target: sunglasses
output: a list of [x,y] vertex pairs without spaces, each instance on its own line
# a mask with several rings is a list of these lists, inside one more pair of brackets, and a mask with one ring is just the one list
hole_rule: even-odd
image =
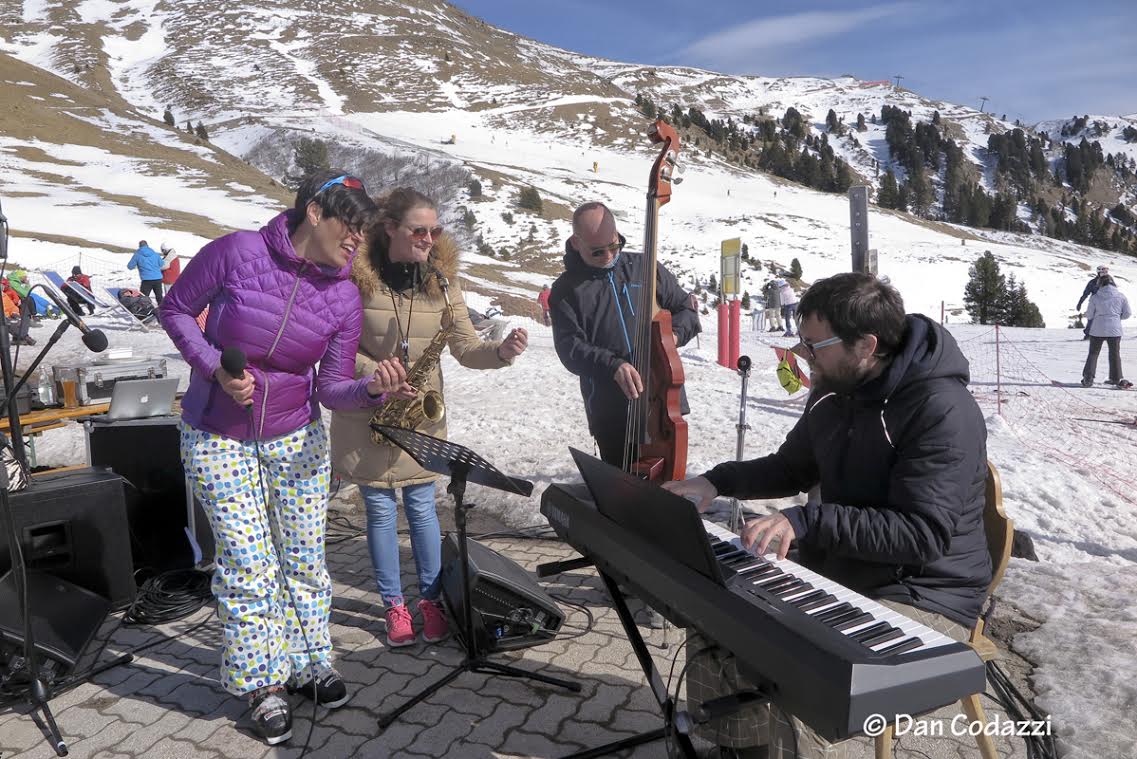
[[423,240],[429,235],[432,239],[436,239],[443,234],[444,228],[441,226],[428,227],[424,226],[412,226],[404,224],[404,226],[411,232],[411,236],[416,240]]
[[592,249],[589,251],[593,257],[600,257],[609,253],[618,254],[623,248],[625,244],[624,242],[615,242],[605,246]]
[[346,175],[342,175],[328,181],[321,186],[313,197],[317,196],[329,188],[337,184],[342,185],[346,188],[353,189],[365,190],[362,180]]
[[[816,350],[842,342],[842,338],[838,336],[834,336],[814,343],[808,343],[802,340],[790,350],[799,355],[803,355],[803,358],[807,358],[812,361],[816,361]],[[805,355],[801,354],[804,350]]]

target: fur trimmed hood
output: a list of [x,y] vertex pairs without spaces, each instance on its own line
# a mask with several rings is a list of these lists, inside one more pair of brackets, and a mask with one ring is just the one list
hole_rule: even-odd
[[[439,271],[452,285],[456,280],[458,273],[459,250],[456,242],[449,234],[444,234],[435,243],[425,264],[420,264],[421,274],[421,290],[431,297],[441,297],[442,292],[440,284],[434,270]],[[354,256],[351,274],[351,279],[357,286],[365,303],[369,301],[373,294],[383,285],[380,277],[381,253],[376,249],[372,249],[365,243]]]

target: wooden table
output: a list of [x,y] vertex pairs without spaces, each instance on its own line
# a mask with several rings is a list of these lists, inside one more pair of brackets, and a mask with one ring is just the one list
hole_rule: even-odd
[[[29,467],[37,466],[35,444],[35,437],[49,430],[60,428],[69,420],[106,413],[110,407],[110,401],[71,408],[47,408],[20,415],[21,431],[25,439]],[[5,414],[0,420],[0,431],[6,432],[10,430],[9,418]]]
[[[32,411],[28,413],[20,415],[20,424],[25,433],[40,431],[49,426],[57,426],[66,420],[106,413],[110,407],[110,401],[71,408],[50,408]],[[9,431],[9,420],[6,414],[0,420],[0,431]]]

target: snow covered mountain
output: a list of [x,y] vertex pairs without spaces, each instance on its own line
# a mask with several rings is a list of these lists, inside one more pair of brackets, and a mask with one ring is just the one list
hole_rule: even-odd
[[[619,209],[624,233],[637,238],[652,148],[643,136],[647,121],[634,102],[637,95],[739,122],[762,113],[778,118],[791,106],[803,115],[809,135],[824,135],[830,108],[848,126],[864,114],[866,130],[832,137],[828,144],[870,185],[890,164],[883,126],[870,120],[885,104],[910,111],[915,122],[939,115],[986,187],[994,187],[987,137],[1015,126],[967,107],[927,99],[887,83],[842,79],[738,77],[689,68],[633,65],[579,55],[502,31],[437,0],[333,0],[327,3],[124,0],[0,0],[0,51],[58,77],[33,88],[16,83],[33,79],[5,60],[3,80],[14,102],[33,110],[62,97],[102,98],[101,104],[69,113],[69,122],[99,109],[112,114],[86,148],[116,154],[98,141],[131,132],[169,154],[162,173],[145,157],[149,149],[121,147],[121,158],[81,181],[125,216],[102,230],[84,222],[76,241],[119,251],[143,236],[123,228],[157,225],[186,252],[222,230],[260,223],[287,194],[213,146],[274,172],[298,135],[324,139],[348,151],[395,152],[464,167],[483,189],[477,198],[462,186],[450,187],[446,220],[470,242],[465,260],[470,285],[514,310],[523,309],[537,286],[556,275],[570,208],[595,195]],[[717,273],[718,240],[739,235],[751,251],[755,264],[744,271],[744,289],[756,293],[765,277],[799,259],[807,280],[848,268],[848,216],[843,195],[815,192],[727,162],[705,142],[684,147],[687,176],[661,227],[665,258],[691,283]],[[1025,283],[1051,327],[1064,325],[1091,266],[1108,261],[1123,279],[1134,279],[1133,259],[1046,238],[949,225],[873,208],[870,221],[871,244],[881,252],[881,271],[902,284],[937,266],[937,292],[914,298],[913,308],[959,310],[967,266],[988,248]],[[9,175],[64,177],[74,141],[68,130],[46,123],[21,144],[5,129],[0,157]],[[60,213],[74,213],[75,204],[59,195],[62,182],[51,180],[52,191],[18,200],[7,185],[0,185],[21,214],[10,214],[19,233],[56,234]],[[197,195],[172,191],[140,200],[102,181],[137,186],[160,172],[173,187],[210,186],[220,204],[251,202],[249,211],[215,211]],[[1126,143],[1120,133],[1136,119],[1090,119],[1086,130],[1107,122],[1108,151],[1137,156],[1137,143]],[[208,144],[160,123],[167,106],[177,125],[202,123],[209,135]],[[517,193],[527,186],[537,188],[544,201],[540,214],[517,209]],[[48,172],[29,159],[29,140],[63,166]],[[1041,125],[1060,152],[1061,121]],[[372,180],[372,187],[415,180],[405,173]],[[207,216],[213,224],[190,224],[183,216]]]

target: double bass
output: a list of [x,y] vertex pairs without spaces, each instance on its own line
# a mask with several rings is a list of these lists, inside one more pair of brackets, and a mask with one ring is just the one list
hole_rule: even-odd
[[680,407],[684,372],[673,330],[671,311],[659,307],[656,294],[658,258],[657,254],[659,209],[671,200],[672,186],[682,180],[674,176],[678,166],[679,138],[674,128],[661,119],[656,121],[648,134],[653,143],[660,143],[660,150],[653,164],[648,184],[643,253],[644,258],[636,314],[653,314],[651,319],[637,318],[633,341],[632,364],[642,379],[644,390],[636,400],[630,400],[625,431],[625,470],[651,481],[681,480],[685,478],[688,440],[687,424],[682,417]]

